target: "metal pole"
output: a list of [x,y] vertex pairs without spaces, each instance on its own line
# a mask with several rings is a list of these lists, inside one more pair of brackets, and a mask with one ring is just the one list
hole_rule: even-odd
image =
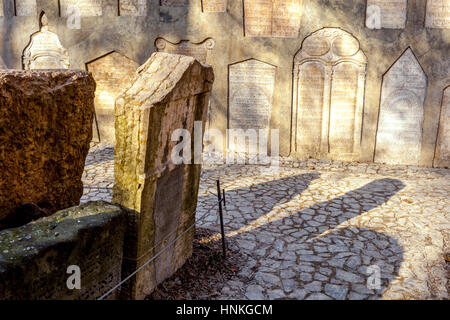
[[220,180],[217,180],[217,192],[219,207],[219,213],[221,229],[222,243],[223,253],[223,257],[226,258],[226,245],[225,236],[223,219],[222,204],[222,200],[220,184]]
[[224,188],[222,193],[223,195],[223,202],[225,209],[226,207],[226,201],[225,190]]

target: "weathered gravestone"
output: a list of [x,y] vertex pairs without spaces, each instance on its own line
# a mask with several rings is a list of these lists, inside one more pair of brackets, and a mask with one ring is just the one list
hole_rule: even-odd
[[367,0],[366,17],[366,27],[373,29],[379,29],[383,28],[388,29],[404,29],[406,25],[407,15],[407,0]]
[[157,38],[155,42],[155,47],[158,52],[163,52],[175,54],[185,55],[193,57],[202,63],[207,63],[208,56],[209,52],[213,49],[215,45],[215,40],[208,38],[199,43],[193,43],[187,40],[182,40],[177,43],[173,43],[162,38]]
[[14,1],[15,5],[15,12],[16,16],[36,16],[37,14],[37,5],[36,0],[16,0]]
[[[137,76],[131,86],[117,98],[115,111],[116,117],[115,177],[116,181],[113,192],[113,201],[135,212],[129,216],[129,230],[126,236],[125,245],[124,278],[130,274],[163,248],[194,223],[200,174],[200,165],[188,164],[175,164],[171,154],[178,143],[170,138],[176,129],[186,129],[193,139],[194,121],[201,121],[205,128],[207,108],[214,77],[212,68],[201,64],[192,57],[162,53],[154,53],[146,63],[139,68]],[[152,291],[157,285],[176,271],[192,253],[193,230],[191,229],[156,260],[142,269],[132,280],[121,288],[125,298],[142,299]]]
[[446,0],[427,0],[425,26],[429,28],[450,28],[450,1]]
[[434,167],[450,167],[450,87],[447,87],[444,91],[441,110],[441,115],[440,119],[439,132],[437,141],[436,152],[434,163]]
[[227,0],[202,0],[202,8],[203,12],[225,12],[227,8]]
[[[61,12],[60,13],[61,17],[69,17],[74,14],[79,14],[83,17],[102,16],[102,0],[60,0],[60,8]],[[73,10],[74,7],[77,10]]]
[[244,24],[245,36],[252,37],[278,37],[297,38],[301,22],[303,0],[243,0],[244,10]]
[[424,108],[424,104],[427,87],[427,78],[422,68],[413,53],[411,49],[408,48],[383,77],[377,135],[376,139],[375,162],[391,164],[418,165],[420,158],[423,132]]
[[34,203],[53,212],[78,204],[83,192],[83,186],[81,178],[92,135],[92,123],[94,111],[94,102],[95,82],[91,75],[85,71],[53,70],[36,70],[30,71],[0,70],[0,220],[15,214],[21,203]]
[[301,50],[296,54],[294,61],[294,90],[293,102],[294,110],[292,144],[294,154],[301,157],[312,157],[348,160],[356,160],[360,157],[362,121],[366,68],[367,60],[360,48],[358,40],[343,30],[335,28],[324,28],[312,34],[304,40]]
[[23,65],[25,70],[36,69],[68,69],[70,65],[68,52],[61,44],[57,35],[48,29],[48,19],[44,13],[41,17],[41,30],[38,32],[32,35],[31,40],[29,44],[24,51],[23,58]]
[[98,127],[100,142],[115,143],[114,118],[114,103],[116,98],[126,87],[136,75],[136,71],[139,66],[138,63],[118,52],[113,52],[86,64],[87,68],[92,74],[97,84],[95,102],[96,118]]
[[146,16],[147,8],[147,0],[118,0],[120,1],[119,12],[120,16]]
[[269,129],[272,109],[275,83],[276,67],[270,64],[253,59],[241,62],[229,66],[229,129]]

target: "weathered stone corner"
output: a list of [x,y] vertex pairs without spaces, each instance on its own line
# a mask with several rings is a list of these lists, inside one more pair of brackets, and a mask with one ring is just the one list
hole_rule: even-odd
[[[171,141],[172,134],[178,129],[185,129],[193,136],[195,121],[200,121],[205,126],[210,93],[214,79],[212,67],[201,64],[192,57],[163,53],[154,53],[146,63],[138,69],[138,74],[131,86],[117,98],[115,109],[116,118],[115,123],[116,140],[115,155],[115,183],[112,201],[134,211],[134,215],[129,215],[129,229],[126,236],[124,256],[123,277],[127,276],[172,241],[194,223],[201,166],[186,164],[177,165],[172,161],[171,154],[178,141]],[[176,271],[192,253],[193,228],[152,263],[141,270],[122,290],[124,298],[141,299],[150,293],[160,283]]]
[[[0,300],[18,299],[22,300],[71,299],[94,299],[98,298],[109,290],[121,280],[121,273],[123,241],[125,230],[125,214],[121,208],[102,201],[85,203],[79,206],[60,211],[49,217],[43,218],[18,228],[5,230],[0,232]],[[67,272],[68,266],[79,266],[81,275],[81,290],[69,290],[67,286],[67,279],[71,276]],[[115,298],[115,292],[108,298]]]

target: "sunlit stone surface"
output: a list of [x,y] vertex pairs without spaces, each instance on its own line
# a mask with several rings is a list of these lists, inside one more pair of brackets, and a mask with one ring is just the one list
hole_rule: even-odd
[[338,159],[358,159],[360,152],[363,104],[366,68],[366,57],[360,49],[358,40],[348,33],[342,30],[334,28],[324,28],[312,34],[304,40],[302,47],[295,57],[294,64],[294,109],[293,138],[292,142],[294,153],[300,156],[328,157]]
[[23,65],[25,70],[36,69],[68,69],[70,65],[69,56],[67,51],[61,44],[57,35],[49,30],[47,17],[44,13],[41,18],[41,30],[38,32],[32,35],[30,43],[24,51],[23,60]]
[[450,29],[450,1],[446,0],[427,0],[427,6],[425,22],[426,27],[433,28],[445,28]]
[[390,29],[401,29],[405,28],[406,24],[407,14],[407,0],[367,0],[366,26],[373,29],[379,29],[383,28]]
[[136,71],[139,66],[136,62],[130,59],[118,52],[112,52],[87,64],[87,68],[92,74],[97,84],[95,101],[96,117],[99,133],[100,141],[104,142],[115,143],[114,118],[114,103],[116,98],[127,86],[131,85],[131,81],[136,75]]
[[227,8],[227,1],[229,0],[202,0],[202,10],[205,12],[225,12]]
[[15,0],[14,3],[15,3],[15,7],[16,15],[19,16],[36,16],[37,14],[37,5],[36,0]]
[[383,78],[379,118],[376,143],[375,161],[390,164],[399,164],[418,165],[421,153],[421,145],[423,133],[424,107],[424,103],[427,87],[427,78],[423,70],[414,55],[411,49],[407,49],[404,53]]
[[147,1],[145,0],[120,0],[120,15],[123,16],[146,16],[147,14]]
[[75,7],[78,8],[80,15],[85,17],[96,16],[102,16],[102,0],[60,0],[61,16],[63,17],[67,17],[74,14],[76,11],[72,10],[71,7]]

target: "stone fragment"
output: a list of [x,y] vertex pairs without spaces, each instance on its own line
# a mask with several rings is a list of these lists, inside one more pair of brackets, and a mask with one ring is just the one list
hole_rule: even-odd
[[94,111],[94,101],[95,83],[91,75],[85,71],[59,70],[22,71],[14,70],[0,71],[0,182],[0,220],[14,214],[16,209],[23,203],[33,203],[52,212],[78,204],[83,193],[83,185],[81,180],[92,134],[92,123]]
[[[129,230],[126,237],[125,252],[124,276],[135,270],[184,232],[183,236],[166,250],[155,262],[147,265],[122,290],[126,298],[140,299],[151,293],[155,286],[174,273],[192,255],[192,244],[194,229],[187,229],[194,224],[201,167],[196,164],[180,164],[178,142],[171,139],[176,129],[184,129],[193,138],[196,133],[201,141],[214,74],[211,67],[203,65],[191,57],[162,53],[154,53],[145,64],[138,69],[138,74],[131,86],[116,99],[115,114],[116,143],[115,152],[115,171],[116,183],[113,190],[113,201],[134,211],[129,217]],[[199,121],[199,126],[194,130],[194,121]],[[192,163],[192,156],[185,161]]]

